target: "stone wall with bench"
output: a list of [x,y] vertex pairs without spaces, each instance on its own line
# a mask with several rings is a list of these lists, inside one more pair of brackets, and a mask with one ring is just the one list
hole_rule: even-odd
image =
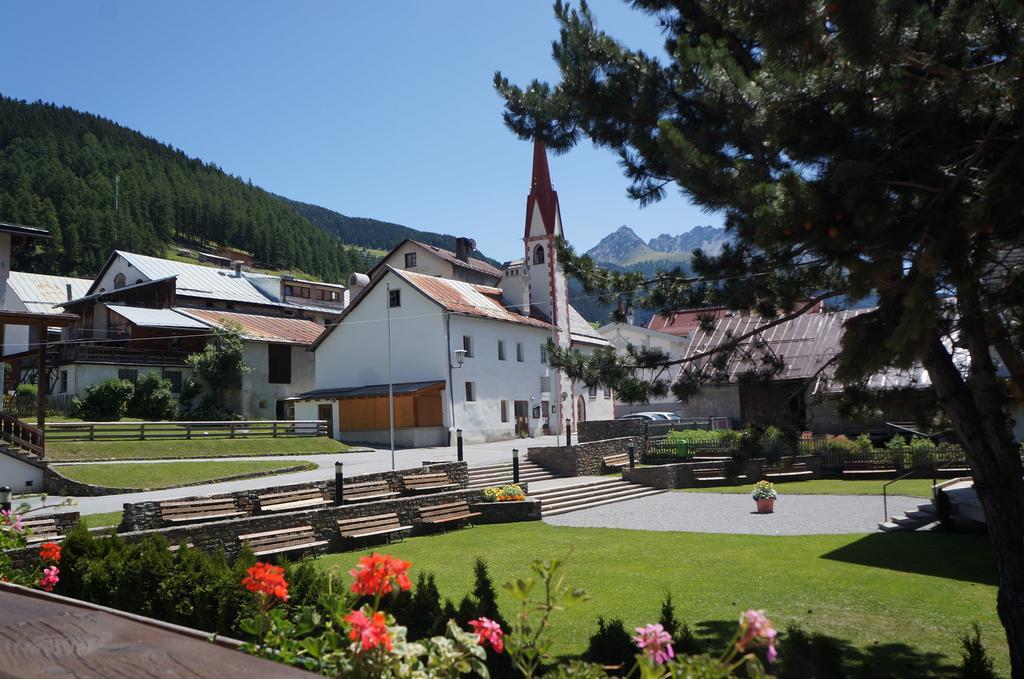
[[[689,488],[701,485],[694,473],[696,469],[708,468],[709,462],[685,462],[638,467],[631,470],[627,468],[622,471],[623,479],[627,481],[659,489]],[[763,460],[743,460],[738,470],[738,475],[747,477],[737,483],[752,484],[763,478],[762,466]]]
[[631,436],[615,438],[564,446],[535,447],[527,449],[527,459],[558,475],[565,476],[578,476],[601,475],[604,471],[603,458],[615,454],[628,453],[629,445],[636,445],[636,439]]
[[[254,516],[263,516],[282,513],[260,512],[258,496],[313,487],[319,488],[326,499],[334,500],[335,482],[333,478],[298,484],[293,484],[202,496],[184,496],[173,498],[175,500],[201,500],[215,498],[233,498],[236,502],[238,509]],[[399,492],[403,490],[401,478],[405,474],[430,473],[446,473],[452,482],[463,488],[468,484],[468,474],[466,462],[442,462],[415,468],[359,475],[344,478],[346,483],[355,483],[384,480],[392,491]],[[128,532],[161,528],[165,527],[166,523],[161,517],[160,500],[126,503],[124,507],[124,516],[118,532]]]

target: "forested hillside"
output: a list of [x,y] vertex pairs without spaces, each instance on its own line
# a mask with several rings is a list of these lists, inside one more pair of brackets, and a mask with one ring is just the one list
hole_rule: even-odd
[[217,166],[186,156],[183,152],[98,116],[46,103],[29,103],[0,96],[0,220],[49,228],[55,238],[43,243],[43,251],[28,259],[23,252],[17,267],[40,272],[93,275],[115,247],[161,257],[173,242],[195,245],[225,244],[252,252],[257,261],[275,268],[298,269],[331,281],[343,281],[350,271],[364,268],[361,254],[315,226],[274,195],[221,171]]
[[[369,218],[347,216],[326,208],[281,197],[284,202],[292,206],[299,214],[345,243],[366,248],[388,250],[407,238],[450,250],[454,250],[456,237],[452,235],[418,230],[402,225]],[[474,255],[496,265],[501,263],[482,255],[478,250]]]

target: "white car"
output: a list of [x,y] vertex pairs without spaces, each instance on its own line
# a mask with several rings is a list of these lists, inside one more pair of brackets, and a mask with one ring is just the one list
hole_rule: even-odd
[[619,420],[640,420],[660,422],[671,421],[678,421],[682,418],[675,414],[670,412],[653,412],[644,412],[634,413],[620,417]]

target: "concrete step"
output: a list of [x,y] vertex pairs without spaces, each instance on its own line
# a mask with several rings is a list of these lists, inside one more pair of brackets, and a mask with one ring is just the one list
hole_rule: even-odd
[[[503,462],[486,465],[472,466],[468,470],[471,475],[475,473],[483,473],[511,469],[513,463],[509,462]],[[525,469],[527,468],[547,471],[542,467],[532,462],[520,460],[520,468]]]
[[890,522],[908,528],[912,530],[920,527],[923,523],[922,521],[905,515],[903,516],[896,516],[890,517]]
[[552,499],[564,496],[572,496],[596,490],[608,489],[613,486],[620,485],[631,485],[617,477],[611,477],[606,480],[588,482],[536,491],[531,491],[530,496],[541,500]]
[[571,505],[553,509],[542,509],[542,516],[555,516],[590,508],[660,494],[667,492],[667,490],[648,488],[647,489],[627,496],[602,499]]
[[908,531],[912,529],[902,525],[892,522],[879,522],[878,525],[879,530],[886,532],[893,532]]
[[937,514],[933,507],[927,510],[917,510],[906,512],[905,516],[912,519],[920,521],[935,521]]
[[652,489],[644,487],[614,489],[608,492],[593,492],[576,496],[565,497],[554,500],[541,500],[541,506],[542,514],[567,507],[573,507],[597,501],[616,499],[628,499],[639,494],[645,493]]

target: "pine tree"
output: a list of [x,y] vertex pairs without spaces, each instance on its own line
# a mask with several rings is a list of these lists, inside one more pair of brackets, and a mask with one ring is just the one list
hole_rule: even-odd
[[[497,73],[494,84],[506,101],[505,123],[522,138],[540,137],[559,152],[585,139],[619,153],[632,198],[646,205],[676,187],[701,208],[721,213],[736,243],[716,258],[696,252],[691,277],[673,271],[653,278],[599,271],[588,258],[568,255],[568,267],[590,289],[660,311],[716,303],[781,321],[809,309],[806,300],[878,297],[877,308],[848,322],[835,375],[852,386],[883,369],[922,363],[969,459],[986,517],[999,575],[998,613],[1006,630],[1015,677],[1024,677],[1024,468],[1007,417],[1011,403],[1024,401],[1024,192],[1019,189],[1024,166],[1024,6],[1012,0],[866,3],[861,0],[835,0],[825,3],[695,0],[635,0],[634,7],[652,16],[664,32],[666,54],[660,59],[629,49],[598,28],[587,6],[554,5],[561,32],[553,53],[562,79],[554,86],[536,81],[522,89]],[[673,386],[679,397],[691,392],[700,375],[691,374]],[[952,348],[971,361],[966,371],[954,359]]]

